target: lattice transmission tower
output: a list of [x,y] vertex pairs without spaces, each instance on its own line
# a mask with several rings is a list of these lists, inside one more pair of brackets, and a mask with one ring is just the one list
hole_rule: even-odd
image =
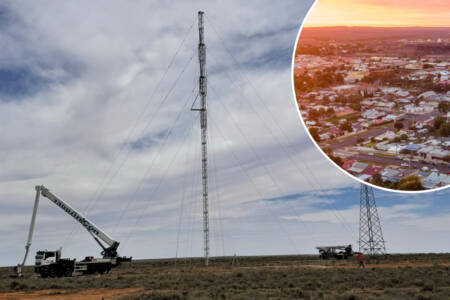
[[360,216],[359,239],[359,251],[369,255],[377,255],[386,253],[385,242],[382,232],[381,224],[375,200],[373,188],[364,184],[361,184],[360,195]]

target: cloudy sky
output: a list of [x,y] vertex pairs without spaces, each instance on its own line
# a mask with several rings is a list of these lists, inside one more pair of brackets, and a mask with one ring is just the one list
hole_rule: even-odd
[[[0,251],[0,265],[12,265],[21,260],[33,205],[35,184],[43,184],[85,214],[120,243],[120,254],[141,258],[202,256],[201,208],[200,143],[198,114],[190,111],[196,97],[198,71],[196,18],[199,8],[205,11],[208,87],[211,255],[241,255],[315,253],[314,246],[321,244],[357,243],[359,184],[333,167],[311,143],[300,122],[293,97],[290,77],[292,52],[299,27],[313,1],[185,1],[181,2],[141,1],[2,1],[0,5],[0,188],[0,236],[3,242]],[[447,191],[410,196],[376,190],[388,252],[449,251],[450,241],[442,238],[450,233],[450,208]],[[39,249],[56,249],[62,246],[64,255],[78,258],[99,253],[98,246],[79,224],[45,198],[41,201],[31,253]]]

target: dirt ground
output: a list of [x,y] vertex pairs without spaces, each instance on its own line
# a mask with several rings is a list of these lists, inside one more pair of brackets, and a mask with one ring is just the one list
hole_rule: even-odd
[[0,299],[81,299],[85,300],[96,299],[350,299],[450,299],[450,254],[411,254],[409,255],[390,255],[368,260],[365,269],[357,269],[357,259],[320,261],[316,256],[277,256],[225,258],[212,258],[210,267],[203,267],[201,259],[157,260],[142,260],[124,264],[104,275],[93,275],[64,278],[39,278],[30,267],[24,269],[24,278],[19,279],[9,278],[9,268],[0,268]]
[[58,299],[77,300],[114,299],[120,297],[134,294],[142,290],[139,288],[127,288],[123,289],[90,289],[76,292],[56,289],[20,292],[0,293],[0,299],[10,300],[15,299],[23,299],[25,300],[32,299],[53,300]]

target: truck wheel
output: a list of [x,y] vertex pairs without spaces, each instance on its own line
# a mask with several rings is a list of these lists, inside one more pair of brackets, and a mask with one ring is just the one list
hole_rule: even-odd
[[64,271],[64,276],[67,277],[71,277],[72,275],[72,269],[70,267],[66,267],[66,269]]
[[48,267],[44,267],[40,269],[39,272],[42,278],[47,278],[49,275],[49,271]]
[[64,273],[64,269],[61,268],[57,270],[56,274],[58,278],[59,278],[63,277]]
[[56,277],[57,273],[56,275],[56,270],[53,268],[51,268],[49,274],[49,276],[53,278]]

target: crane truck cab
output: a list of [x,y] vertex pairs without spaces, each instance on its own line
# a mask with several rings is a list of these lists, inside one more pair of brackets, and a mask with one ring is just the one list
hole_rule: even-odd
[[35,259],[35,266],[48,265],[54,263],[61,258],[61,249],[54,251],[41,250],[36,252]]
[[43,250],[37,251],[35,258],[35,272],[39,274],[44,278],[49,277],[69,277],[73,274],[75,267],[75,259],[61,258],[61,249],[57,249],[59,250],[53,251]]

